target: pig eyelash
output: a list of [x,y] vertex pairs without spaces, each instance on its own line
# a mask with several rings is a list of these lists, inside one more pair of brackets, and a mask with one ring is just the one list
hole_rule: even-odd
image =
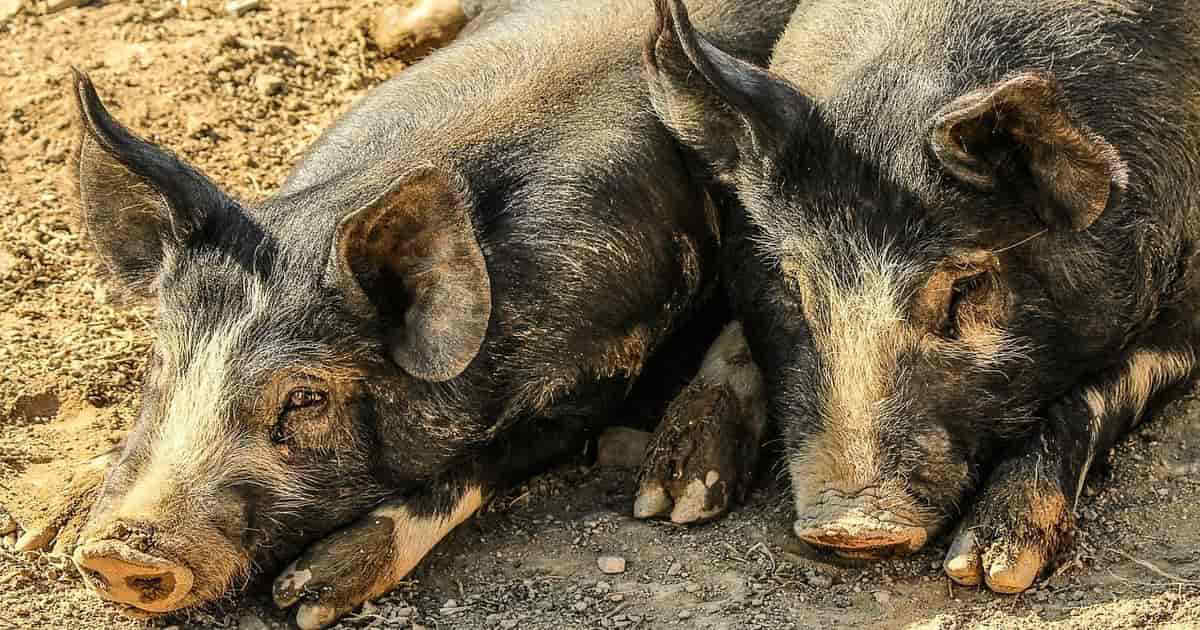
[[327,394],[318,390],[303,387],[291,390],[288,395],[283,408],[284,413],[301,409],[316,407],[324,405],[327,400]]
[[289,442],[294,435],[294,432],[287,431],[286,422],[286,411],[279,418],[271,430],[270,438],[273,443],[279,445],[283,445]]
[[993,254],[997,254],[1005,252],[1025,244],[1047,233],[1049,229],[1043,229],[1019,241],[992,252]]

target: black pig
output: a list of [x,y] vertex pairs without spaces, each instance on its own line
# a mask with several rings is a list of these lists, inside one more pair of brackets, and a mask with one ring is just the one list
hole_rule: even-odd
[[[641,0],[505,2],[463,4],[471,14],[484,12],[457,41],[377,88],[321,136],[273,197],[252,205],[235,200],[179,158],[133,135],[108,114],[86,75],[74,79],[83,138],[74,166],[87,232],[103,263],[130,289],[156,298],[159,315],[140,416],[122,448],[84,470],[63,510],[19,542],[26,549],[51,544],[73,556],[89,584],[105,598],[145,611],[164,612],[209,602],[241,584],[253,569],[276,570],[307,548],[274,583],[277,604],[297,607],[301,627],[323,627],[364,600],[392,589],[443,536],[478,509],[490,494],[576,449],[626,397],[649,361],[697,310],[714,277],[718,235],[712,206],[684,167],[677,143],[652,113],[639,56],[652,7]],[[697,11],[723,44],[764,61],[795,2],[710,0]],[[761,386],[747,361],[739,326],[733,325],[718,345],[697,387],[716,386],[751,399]],[[676,520],[697,520],[714,514],[712,502],[681,495],[691,507]]]
[[797,515],[795,532],[813,546],[849,556],[874,557],[919,549],[936,533],[963,516],[944,566],[954,580],[1010,593],[1026,589],[1067,542],[1088,468],[1142,417],[1157,396],[1193,375],[1197,346],[1195,248],[1200,227],[1200,12],[1192,1],[1009,0],[993,2],[813,0],[798,8],[766,71],[741,61],[693,29],[681,0],[658,0],[658,26],[645,52],[653,101],[662,118],[708,167],[716,187],[741,203],[726,232],[728,290],[767,383],[769,417],[783,426]]

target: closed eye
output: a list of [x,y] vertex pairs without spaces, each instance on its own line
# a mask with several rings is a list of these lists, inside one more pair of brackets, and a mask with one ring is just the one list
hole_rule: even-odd
[[971,295],[983,287],[986,279],[986,272],[981,272],[958,279],[953,283],[942,330],[938,333],[943,337],[949,339],[958,339],[960,334],[960,312],[965,302],[970,299]]

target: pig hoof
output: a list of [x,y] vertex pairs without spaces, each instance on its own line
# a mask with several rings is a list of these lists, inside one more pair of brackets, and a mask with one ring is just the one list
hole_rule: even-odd
[[634,510],[634,517],[641,519],[656,518],[668,515],[673,507],[673,502],[660,482],[650,481],[643,484],[635,501]]
[[26,532],[17,539],[14,550],[18,552],[28,552],[45,550],[54,539],[57,533],[57,528],[52,526],[44,526],[35,528]]
[[345,612],[335,608],[308,604],[304,604],[298,610],[296,616],[296,623],[300,630],[317,630],[332,624],[335,621]]
[[275,604],[282,609],[298,604],[295,623],[303,630],[322,628],[331,624],[343,615],[386,588],[392,565],[392,538],[395,524],[391,518],[379,516],[368,517],[314,544],[275,579],[272,593]]
[[958,584],[966,586],[976,586],[983,582],[983,575],[982,564],[977,541],[973,532],[967,529],[956,534],[954,541],[946,556],[943,565],[944,570],[948,576]]
[[994,592],[1010,594],[1022,592],[1030,587],[1068,540],[1073,524],[1065,496],[1057,486],[1043,477],[1025,476],[1018,470],[1009,469],[1006,474],[994,476],[960,526],[943,564],[945,573],[957,583],[970,587],[984,583]]
[[739,407],[732,393],[722,387],[706,387],[698,391],[689,387],[674,404],[653,438],[639,473],[639,489],[634,508],[634,516],[641,519],[669,517],[671,521],[680,524],[704,522],[723,515],[735,499],[741,497],[753,476],[753,454],[738,461],[741,452],[751,448],[757,454],[758,434],[748,435],[740,428]]
[[639,476],[639,491],[633,509],[636,518],[658,518],[670,514],[671,521],[681,524],[708,521],[725,513],[732,502],[743,498],[753,478],[766,421],[762,376],[751,358],[738,321],[728,325],[709,349],[697,376],[672,402],[646,450]]
[[988,553],[995,558],[985,558],[985,562],[988,566],[986,580],[988,587],[992,590],[999,593],[1018,593],[1028,589],[1046,564],[1046,561],[1039,550],[1027,547],[1016,551],[1015,556],[1009,549],[997,553],[995,548]]

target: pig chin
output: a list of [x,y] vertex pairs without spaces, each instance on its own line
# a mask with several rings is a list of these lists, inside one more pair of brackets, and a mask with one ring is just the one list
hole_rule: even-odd
[[912,553],[922,548],[942,527],[941,519],[920,508],[902,483],[894,481],[840,479],[831,482],[826,465],[818,460],[793,460],[790,466],[797,517],[793,527],[797,536],[815,549],[848,559],[871,560]]

